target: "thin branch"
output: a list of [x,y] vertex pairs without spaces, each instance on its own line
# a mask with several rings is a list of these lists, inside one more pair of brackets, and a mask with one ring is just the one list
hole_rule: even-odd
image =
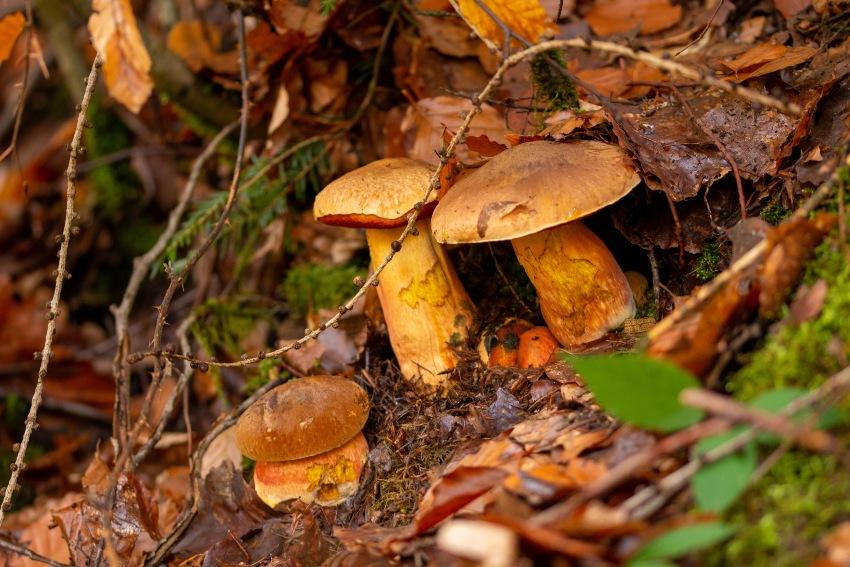
[[101,59],[99,55],[95,58],[87,78],[83,98],[78,108],[79,112],[76,126],[70,146],[70,155],[66,175],[67,179],[65,213],[62,234],[59,238],[60,244],[58,265],[55,274],[54,289],[47,314],[48,320],[43,349],[34,355],[41,360],[29,411],[26,419],[24,432],[14,462],[10,467],[11,473],[9,482],[3,493],[3,499],[0,505],[0,526],[6,513],[11,507],[11,500],[17,487],[20,474],[25,468],[24,457],[32,434],[37,425],[36,419],[42,400],[43,387],[49,364],[53,355],[52,348],[56,330],[61,294],[65,279],[70,277],[67,267],[67,261],[70,238],[79,229],[75,226],[78,216],[74,208],[76,191],[77,160],[81,153],[83,128],[89,125],[86,115],[96,82],[98,71],[101,65]]
[[129,368],[126,359],[130,347],[129,330],[129,318],[138,293],[153,264],[162,254],[176,231],[194,193],[204,167],[209,159],[214,155],[217,147],[236,126],[237,121],[223,128],[212,140],[194,162],[188,179],[177,205],[170,213],[165,230],[161,234],[156,242],[145,254],[134,259],[132,273],[119,306],[112,306],[116,327],[116,338],[118,346],[113,363],[113,371],[116,381],[115,417],[114,436],[122,445],[129,430],[129,403],[130,391]]
[[752,408],[730,397],[700,388],[687,388],[680,393],[680,400],[682,404],[699,409],[716,416],[726,418],[736,423],[746,423],[758,428],[792,440],[804,448],[815,452],[834,451],[838,446],[838,442],[834,437],[823,431],[817,429],[798,426],[785,417]]
[[0,547],[18,555],[25,557],[31,560],[55,567],[72,567],[71,565],[54,560],[38,553],[21,544],[9,540],[4,537],[0,537]]
[[28,92],[30,71],[30,62],[32,54],[33,30],[33,19],[31,2],[27,0],[25,9],[26,13],[26,22],[25,24],[27,36],[24,65],[24,71],[18,100],[15,112],[15,118],[11,140],[8,147],[0,156],[0,162],[10,155],[13,155],[18,171],[21,171],[21,166],[17,148],[17,144],[27,96]]

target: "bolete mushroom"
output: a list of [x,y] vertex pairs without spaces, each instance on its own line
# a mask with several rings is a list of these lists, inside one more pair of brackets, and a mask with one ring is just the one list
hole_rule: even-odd
[[[445,382],[445,371],[454,367],[456,360],[452,347],[465,342],[473,316],[473,306],[442,246],[433,239],[428,218],[436,203],[433,192],[428,203],[421,203],[421,212],[416,224],[418,235],[411,235],[404,241],[404,245],[380,275],[377,289],[391,343],[404,376],[411,380],[419,376],[426,385],[435,386]],[[421,200],[428,186],[432,172],[426,164],[406,158],[390,158],[376,161],[346,174],[332,182],[317,195],[313,209],[316,220],[331,225],[365,228],[373,267],[380,263],[390,251],[399,247],[398,240],[409,215]]]
[[457,182],[438,204],[431,220],[436,241],[447,243],[472,243],[511,240],[516,254],[537,291],[543,317],[554,335],[564,346],[575,346],[598,339],[634,313],[634,300],[623,272],[604,243],[578,220],[620,199],[641,180],[617,146],[591,141],[560,143],[537,141],[518,145],[500,153],[480,168]]
[[368,454],[367,442],[361,431],[369,414],[369,401],[365,391],[352,381],[338,376],[316,375],[290,381],[266,393],[244,412],[235,426],[236,443],[242,454],[256,461],[254,472],[254,486],[259,497],[273,509],[280,502],[297,498],[307,503],[315,502],[324,506],[332,506],[340,503],[356,492],[360,475]]

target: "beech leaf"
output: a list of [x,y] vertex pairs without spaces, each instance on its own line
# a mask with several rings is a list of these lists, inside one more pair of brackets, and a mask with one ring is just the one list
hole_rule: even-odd
[[94,46],[103,59],[103,72],[107,88],[111,96],[135,114],[137,114],[152,92],[153,82],[150,76],[151,60],[142,40],[129,0],[93,0],[93,12],[89,19],[88,26]]
[[[556,34],[558,30],[538,0],[485,0],[481,2],[506,26],[515,34],[532,43],[536,43],[546,36]],[[474,0],[450,0],[452,5],[458,13],[489,48],[501,50],[505,43],[505,33],[502,27]]]
[[10,55],[17,39],[23,30],[25,25],[25,16],[20,12],[14,12],[0,19],[0,62],[5,61]]

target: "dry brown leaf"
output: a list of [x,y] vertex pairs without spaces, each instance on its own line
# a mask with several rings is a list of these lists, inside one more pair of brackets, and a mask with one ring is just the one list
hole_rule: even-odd
[[268,13],[271,21],[276,30],[288,40],[314,42],[323,32],[330,16],[322,16],[321,0],[309,0],[309,2],[301,2],[293,0],[272,0]]
[[765,16],[757,16],[746,20],[742,23],[740,32],[738,36],[738,42],[743,43],[752,44],[760,37],[764,29],[767,20]]
[[214,26],[193,20],[194,21],[179,21],[170,30],[167,39],[167,48],[180,56],[193,72],[197,72],[206,67],[220,73],[229,74],[238,72],[238,54],[234,51],[227,53],[218,53],[221,43],[221,35],[218,29]]
[[659,70],[642,62],[623,67],[615,66],[580,70],[576,74],[579,79],[589,84],[602,94],[609,97],[617,97],[629,99],[641,98],[649,92],[651,87],[639,85],[630,86],[629,82],[660,82],[666,80],[665,74]]
[[812,4],[812,0],[773,0],[774,5],[779,12],[787,19],[791,18],[800,12],[808,8]]
[[729,77],[737,83],[751,78],[761,76],[802,63],[813,57],[818,50],[810,47],[794,47],[790,48],[783,45],[761,44],[755,46],[732,60],[723,60],[723,65],[735,73]]
[[[532,43],[537,43],[543,37],[556,34],[558,30],[538,0],[485,0],[483,2],[496,17],[515,34]],[[501,26],[495,21],[477,4],[476,0],[451,0],[451,4],[478,36],[492,49],[502,49],[505,43],[505,34]]]
[[20,12],[15,12],[0,19],[0,64],[9,57],[17,39],[23,30],[25,23],[25,16]]
[[268,133],[271,134],[281,126],[288,117],[290,112],[290,98],[285,85],[280,85],[276,100],[268,127]]
[[682,18],[682,6],[674,6],[667,0],[597,0],[592,9],[586,14],[585,18],[594,33],[601,36],[607,36],[626,32],[637,29],[641,35],[653,34],[673,26]]
[[[435,153],[443,146],[442,137],[446,128],[451,132],[457,131],[463,121],[462,115],[472,110],[471,102],[465,98],[446,96],[438,96],[432,98],[422,99],[408,109],[400,127],[405,137],[405,148],[409,157],[423,161],[435,166],[440,162]],[[474,118],[468,131],[468,135],[475,136],[485,135],[493,142],[502,142],[506,128],[502,117],[498,110],[486,104],[482,104],[481,113]],[[455,154],[461,162],[478,161],[483,156],[462,145]]]
[[110,95],[134,113],[138,113],[153,89],[153,82],[150,76],[151,60],[142,40],[129,0],[93,0],[93,12],[89,19],[88,26],[94,46],[103,59],[103,71],[107,88]]

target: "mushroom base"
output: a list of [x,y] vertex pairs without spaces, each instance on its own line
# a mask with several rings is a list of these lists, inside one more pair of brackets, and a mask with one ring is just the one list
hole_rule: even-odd
[[[445,382],[447,376],[441,373],[455,366],[456,360],[452,346],[465,344],[473,317],[472,304],[442,246],[433,239],[429,220],[419,220],[416,225],[420,235],[406,238],[402,248],[379,276],[378,293],[391,343],[403,375],[409,379],[421,378],[426,386],[435,387]],[[403,229],[367,229],[366,233],[373,265],[381,263],[391,249],[392,242],[398,239]]]
[[260,499],[273,509],[281,502],[298,498],[307,504],[314,503],[324,506],[333,506],[341,503],[357,491],[360,476],[368,454],[368,445],[362,433],[358,433],[355,437],[339,448],[312,457],[284,462],[271,462],[257,461],[254,471],[254,487]]
[[511,241],[515,252],[537,291],[542,315],[553,334],[563,346],[575,346],[596,340],[634,314],[634,301],[627,279],[611,253],[602,241],[580,222],[572,222]]

